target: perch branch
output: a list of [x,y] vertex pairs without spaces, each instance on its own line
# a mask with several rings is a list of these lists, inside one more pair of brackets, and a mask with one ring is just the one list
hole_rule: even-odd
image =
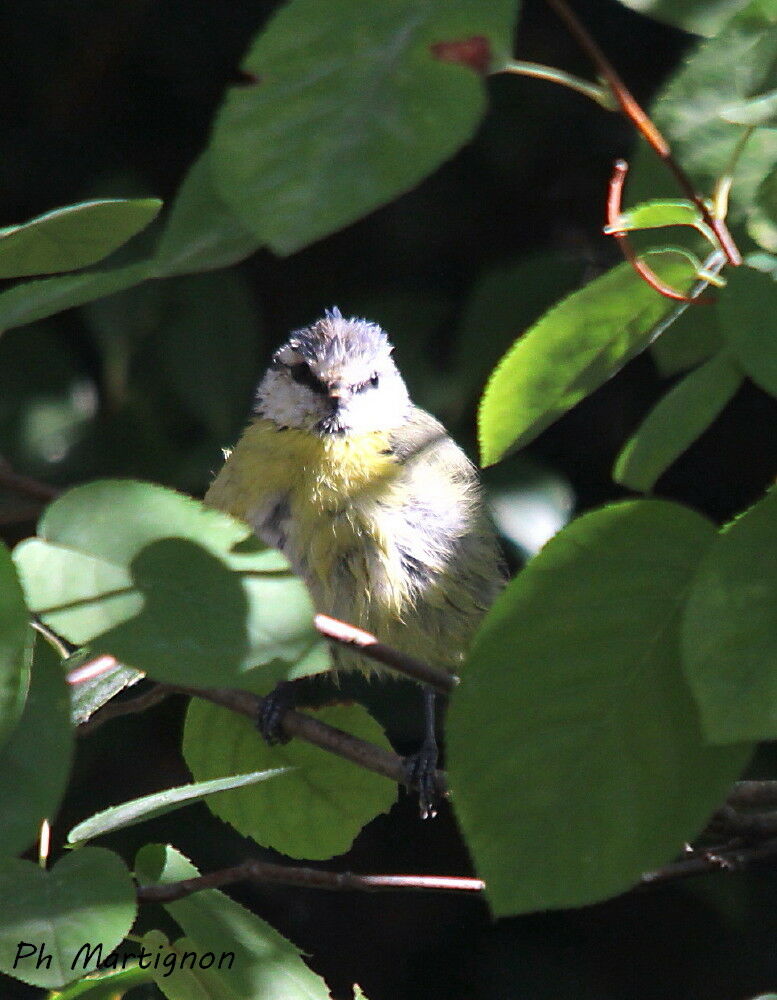
[[432,687],[445,694],[449,693],[459,684],[459,678],[451,672],[433,667],[380,642],[375,636],[359,628],[323,614],[316,614],[314,620],[315,627],[324,637],[345,647],[357,650],[359,654],[391,668],[414,680]]
[[334,872],[299,866],[288,866],[253,860],[236,866],[173,883],[138,887],[137,897],[140,902],[166,903],[182,899],[204,889],[216,888],[244,881],[300,887],[341,891],[355,890],[368,892],[391,891],[449,891],[476,893],[485,889],[485,884],[481,879],[454,876],[402,875],[361,875],[348,872]]

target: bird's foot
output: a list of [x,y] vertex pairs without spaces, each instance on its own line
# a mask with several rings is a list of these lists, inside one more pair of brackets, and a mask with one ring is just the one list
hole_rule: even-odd
[[295,707],[297,702],[295,690],[293,684],[288,681],[281,681],[268,695],[264,696],[262,706],[257,717],[257,726],[262,737],[269,746],[279,745],[289,742],[290,737],[282,730],[282,723],[286,712]]
[[436,805],[441,795],[441,791],[437,783],[436,772],[439,754],[436,743],[424,742],[418,752],[404,759],[406,783],[418,789],[420,814],[422,819],[431,819],[437,815]]

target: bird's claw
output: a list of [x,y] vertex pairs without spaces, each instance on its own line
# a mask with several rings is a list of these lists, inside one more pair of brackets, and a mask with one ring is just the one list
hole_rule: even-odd
[[404,763],[405,767],[406,783],[418,789],[420,814],[422,819],[430,819],[435,817],[437,813],[436,806],[440,793],[436,776],[436,770],[439,756],[436,744],[429,744],[425,743],[418,752],[405,758]]
[[257,727],[264,741],[270,746],[280,745],[289,742],[290,737],[281,728],[284,716],[296,703],[293,686],[288,682],[280,682],[268,695],[264,696],[261,709],[258,714]]

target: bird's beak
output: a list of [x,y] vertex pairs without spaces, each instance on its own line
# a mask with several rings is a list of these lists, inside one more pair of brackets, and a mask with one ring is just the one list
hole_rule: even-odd
[[331,400],[341,400],[347,396],[347,391],[345,387],[336,384],[328,386],[328,395]]

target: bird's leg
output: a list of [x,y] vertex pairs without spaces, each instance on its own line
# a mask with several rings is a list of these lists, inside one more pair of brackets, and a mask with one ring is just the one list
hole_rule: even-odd
[[262,706],[257,717],[257,726],[262,737],[269,746],[287,743],[290,739],[281,728],[281,724],[287,711],[296,707],[297,703],[297,692],[293,681],[280,681],[269,694],[264,696]]
[[419,752],[404,759],[408,784],[417,785],[419,792],[419,805],[422,819],[433,818],[436,814],[436,803],[438,792],[435,775],[439,754],[435,730],[435,691],[426,685],[423,689],[424,721],[424,737]]

